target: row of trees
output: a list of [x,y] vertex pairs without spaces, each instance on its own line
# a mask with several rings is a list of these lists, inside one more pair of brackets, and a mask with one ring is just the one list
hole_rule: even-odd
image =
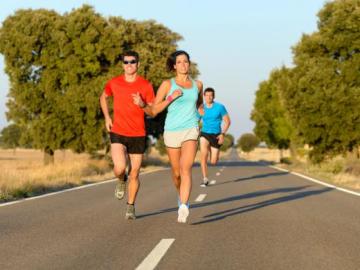
[[326,158],[339,154],[350,152],[357,152],[360,145],[360,15],[360,0],[336,0],[327,3],[318,14],[318,30],[311,34],[304,34],[299,42],[293,48],[294,60],[294,67],[282,67],[274,70],[270,75],[269,79],[261,83],[256,94],[256,99],[252,113],[251,118],[256,124],[254,131],[256,135],[270,146],[281,149],[289,148],[296,158],[296,146],[307,144],[311,147],[310,155],[311,161],[320,162]]
[[[253,150],[259,145],[260,141],[258,137],[251,133],[245,133],[238,138],[235,145],[235,140],[233,135],[229,134],[225,134],[224,142],[220,149],[220,151],[224,152],[228,150],[230,148],[234,146],[241,149],[243,151],[247,153],[252,151]],[[166,147],[164,143],[164,140],[161,136],[156,142],[154,147],[158,150],[161,155],[165,155],[166,153]]]
[[[30,138],[22,136],[22,131],[16,124],[12,124],[7,127],[1,130],[0,135],[0,147],[6,148],[10,148],[15,150],[18,147],[29,148],[33,147]],[[233,134],[225,134],[224,142],[220,150],[224,152],[230,148],[235,146],[245,152],[249,152],[259,145],[260,141],[254,134],[250,133],[245,133],[239,137],[235,145],[235,141]],[[161,155],[166,155],[166,147],[162,136],[158,137],[154,145]],[[151,143],[147,144],[150,148]]]
[[[10,124],[10,125],[2,129],[0,133],[0,147],[7,149],[14,149],[14,151],[17,147],[28,148],[32,148],[32,143],[31,138],[23,136],[21,128],[15,124]],[[259,144],[259,141],[254,134],[245,134],[240,138],[239,138],[236,146],[241,147],[244,151],[248,152],[252,150]],[[226,152],[229,148],[234,146],[234,138],[232,134],[225,134],[224,142],[220,150]],[[166,155],[166,147],[164,143],[163,137],[160,135],[156,140],[154,145],[161,155]],[[150,137],[149,139],[148,147],[151,147]],[[243,143],[240,143],[241,139]],[[257,142],[254,144],[254,140]]]
[[[260,143],[260,141],[258,137],[251,133],[245,133],[238,138],[235,145],[235,140],[233,135],[231,134],[227,134],[225,135],[224,142],[220,149],[220,151],[226,152],[225,151],[234,146],[241,149],[243,151],[247,153],[250,152],[256,148]],[[155,147],[161,155],[165,155],[166,153],[166,147],[164,143],[164,141],[162,137],[160,137],[155,144]]]
[[[21,129],[21,138],[29,138],[33,147],[45,150],[45,163],[52,162],[54,151],[58,149],[71,149],[77,152],[91,152],[105,147],[106,139],[102,114],[99,105],[99,97],[106,81],[121,72],[120,55],[124,50],[137,50],[141,57],[140,73],[152,82],[156,90],[162,80],[172,75],[165,70],[166,57],[177,48],[177,43],[183,37],[164,26],[153,21],[145,21],[125,20],[119,16],[106,18],[95,12],[91,6],[85,5],[83,7],[61,15],[53,11],[43,9],[33,10],[19,10],[13,15],[6,18],[0,30],[0,53],[4,55],[6,70],[10,83],[7,119]],[[156,125],[157,121],[149,122],[148,129],[157,137],[162,124]],[[193,69],[193,76],[199,74],[195,65]]]

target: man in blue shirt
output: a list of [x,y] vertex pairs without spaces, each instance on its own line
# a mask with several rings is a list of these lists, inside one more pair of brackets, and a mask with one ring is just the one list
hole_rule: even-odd
[[202,170],[203,180],[202,187],[206,187],[209,182],[208,178],[208,174],[207,161],[210,153],[210,162],[213,166],[218,162],[219,156],[219,150],[224,141],[224,137],[229,127],[231,122],[225,106],[219,103],[214,101],[215,96],[215,92],[213,88],[206,88],[204,91],[204,102],[203,111],[199,111],[202,119],[202,127],[200,137],[201,168]]

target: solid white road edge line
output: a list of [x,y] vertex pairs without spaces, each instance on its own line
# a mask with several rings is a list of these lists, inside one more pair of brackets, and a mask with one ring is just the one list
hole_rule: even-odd
[[330,184],[326,183],[316,179],[306,176],[296,172],[291,172],[285,169],[274,166],[268,166],[274,169],[282,171],[291,173],[292,174],[308,180],[319,184],[325,186],[336,189],[337,190],[348,193],[353,195],[360,196],[360,193],[356,192],[343,188]]
[[176,239],[162,239],[148,255],[141,263],[136,269],[137,270],[146,270],[155,269],[155,268],[172,244],[175,240]]
[[[100,185],[109,183],[117,180],[116,178],[112,178],[114,179],[107,180],[100,182],[89,184],[87,184],[80,186],[68,189],[65,189],[60,191],[52,192],[45,194],[27,198],[17,200],[9,202],[4,203],[0,203],[0,207],[2,207],[20,203],[27,201],[38,199],[55,195],[68,192],[82,189]],[[142,175],[150,173],[157,171],[160,171],[168,169],[169,168],[163,168],[165,169],[154,170],[146,172],[140,173],[140,175]]]

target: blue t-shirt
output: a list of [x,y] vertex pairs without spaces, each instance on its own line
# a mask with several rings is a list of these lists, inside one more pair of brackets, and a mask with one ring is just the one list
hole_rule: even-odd
[[203,125],[201,131],[205,133],[213,134],[217,134],[221,133],[221,125],[223,117],[228,114],[226,109],[225,106],[219,103],[215,102],[214,101],[212,105],[209,109],[206,104],[205,102],[204,105],[204,116],[203,114],[202,119]]

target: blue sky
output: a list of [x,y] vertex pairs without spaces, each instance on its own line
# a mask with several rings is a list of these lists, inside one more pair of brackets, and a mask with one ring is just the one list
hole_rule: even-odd
[[[173,0],[112,0],[72,1],[66,0],[60,1],[36,0],[2,0],[0,10],[0,22],[20,8],[40,8],[53,9],[60,13],[68,12],[86,3],[94,7],[96,11],[105,16],[120,16],[126,19],[146,20],[153,19],[183,36],[184,40],[179,43],[179,48],[188,51],[193,61],[197,62],[201,74],[199,79],[203,81],[205,87],[213,87],[216,92],[216,100],[226,106],[232,120],[230,131],[237,139],[243,133],[252,131],[254,124],[250,119],[250,115],[255,97],[255,93],[260,82],[267,79],[271,70],[282,65],[290,66],[292,62],[291,46],[295,45],[304,33],[310,33],[317,30],[317,13],[327,1],[321,0],[288,1],[284,0],[256,0],[252,1],[238,0],[185,0],[181,1]],[[5,114],[6,110],[5,104],[9,86],[8,80],[4,71],[4,59],[0,54],[0,129],[7,125]]]

